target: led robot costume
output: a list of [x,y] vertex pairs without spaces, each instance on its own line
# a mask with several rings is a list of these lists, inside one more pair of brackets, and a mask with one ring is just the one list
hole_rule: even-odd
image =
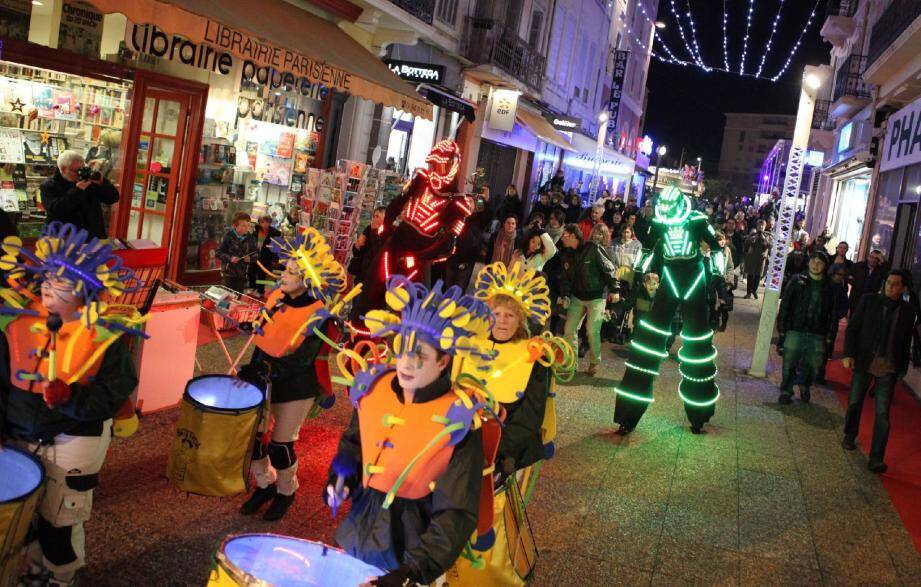
[[676,311],[680,308],[683,324],[681,335],[682,345],[678,353],[679,371],[682,378],[678,390],[693,431],[697,434],[714,413],[719,392],[716,382],[716,351],[712,344],[713,331],[709,328],[706,285],[707,278],[699,243],[705,240],[713,250],[718,248],[715,232],[704,214],[693,210],[690,199],[673,185],[662,190],[656,200],[653,218],[650,225],[651,251],[637,262],[643,274],[653,265],[661,268],[661,282],[650,310],[636,326],[624,377],[616,389],[615,423],[619,424],[621,435],[631,432],[654,399],[652,388],[661,360],[668,357],[666,342],[671,335],[669,328]]
[[298,486],[295,445],[300,427],[311,412],[315,415],[319,407],[330,408],[334,400],[329,371],[328,354],[337,332],[334,322],[344,303],[359,292],[358,288],[343,298],[340,293],[346,288],[345,270],[333,256],[323,236],[314,228],[308,228],[292,239],[282,237],[271,239],[270,248],[287,268],[293,261],[303,285],[302,293],[293,297],[278,287],[269,293],[264,310],[250,327],[256,349],[249,364],[241,369],[239,377],[265,389],[268,383],[268,401],[273,423],[271,435],[264,430],[256,437],[251,467],[257,488],[241,509],[243,514],[252,515],[271,499],[272,504],[265,514],[265,519],[276,520],[283,516],[292,503]]
[[[124,336],[144,336],[140,328],[144,320],[135,307],[110,302],[135,285],[134,273],[123,267],[111,248],[71,224],[50,223],[35,244],[35,252],[27,250],[16,236],[5,238],[0,268],[8,272],[11,287],[0,289],[0,329],[3,333],[0,342],[0,436],[41,458],[47,481],[35,524],[37,540],[29,545],[30,574],[22,581],[56,585],[71,585],[76,571],[84,565],[84,523],[90,518],[93,492],[114,430],[123,426],[133,431],[137,423],[128,400],[139,382]],[[125,405],[128,418],[112,422]],[[50,312],[48,308],[60,311],[75,311],[67,316]]]
[[[483,412],[492,410],[493,401],[470,375],[452,379],[449,366],[431,383],[415,389],[412,402],[404,405],[404,394],[394,367],[380,356],[370,362],[354,350],[346,349],[337,356],[355,411],[347,430],[343,433],[328,481],[340,496],[346,486],[353,503],[347,519],[338,526],[336,541],[351,555],[389,572],[377,581],[384,586],[434,582],[470,547],[468,543],[475,531],[487,533],[492,526],[491,518],[478,520],[478,514],[492,511],[491,459],[498,444],[499,427],[495,419],[485,419]],[[478,343],[491,327],[491,316],[484,304],[466,295],[456,286],[443,290],[440,280],[430,290],[401,276],[391,276],[385,298],[390,310],[373,310],[364,318],[374,337],[392,337],[392,360],[418,356],[422,342],[453,357],[488,356]]]
[[388,204],[382,229],[383,244],[373,264],[378,269],[364,286],[364,290],[351,315],[357,317],[366,314],[368,310],[385,308],[384,297],[387,284],[391,276],[399,274],[414,282],[424,280],[425,264],[445,259],[451,254],[456,237],[462,233],[467,218],[473,211],[471,198],[459,193],[461,156],[457,143],[444,139],[436,144],[426,158],[428,169],[419,171],[399,196]]
[[[493,546],[479,557],[463,557],[446,575],[449,584],[486,586],[491,585],[523,585],[534,568],[537,552],[523,508],[534,490],[541,460],[553,457],[556,431],[553,379],[568,380],[574,375],[575,355],[570,345],[561,338],[546,332],[538,336],[514,336],[500,343],[491,335],[484,345],[497,353],[485,374],[473,360],[456,361],[455,371],[463,371],[479,378],[506,413],[495,465],[504,485],[497,490],[494,505]],[[531,321],[540,326],[546,323],[551,311],[548,286],[542,274],[516,263],[510,270],[500,262],[486,265],[477,276],[473,296],[491,307],[512,304],[518,307],[524,322]]]

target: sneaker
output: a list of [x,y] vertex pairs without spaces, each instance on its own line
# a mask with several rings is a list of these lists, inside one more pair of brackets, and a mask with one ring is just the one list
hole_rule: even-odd
[[252,515],[259,511],[264,505],[277,496],[277,488],[274,483],[265,488],[256,488],[248,500],[241,505],[240,509],[240,513],[244,515]]
[[778,399],[778,403],[783,405],[787,405],[792,404],[792,394],[788,393],[781,393]]
[[811,399],[811,392],[809,389],[805,389],[801,388],[800,391],[800,397],[802,402],[806,404],[810,403]]
[[282,518],[293,503],[294,499],[294,494],[290,495],[277,494],[273,500],[270,506],[263,515],[263,519],[267,521],[276,521]]
[[758,295],[757,292],[755,292],[753,293],[753,297],[756,301],[758,299]]
[[868,470],[873,473],[877,474],[881,474],[886,472],[888,468],[885,463],[879,462],[881,463],[868,463]]
[[588,376],[593,377],[597,374],[598,368],[598,364],[596,363],[590,363],[587,368],[586,373]]
[[748,294],[748,293],[742,298],[745,299],[751,299],[751,294]]
[[857,449],[857,446],[855,442],[855,438],[847,436],[845,436],[841,443],[842,448],[846,450],[852,451]]

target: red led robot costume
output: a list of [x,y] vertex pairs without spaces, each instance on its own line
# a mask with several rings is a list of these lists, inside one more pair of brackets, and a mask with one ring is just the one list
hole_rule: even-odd
[[472,199],[458,192],[461,158],[458,145],[452,140],[443,140],[436,144],[426,158],[428,169],[419,171],[403,192],[388,205],[381,230],[383,244],[373,265],[377,270],[363,286],[363,292],[352,313],[353,320],[362,317],[368,310],[385,308],[384,298],[387,280],[396,273],[414,281],[424,280],[424,264],[446,259],[452,251],[456,237],[460,235],[473,208]]

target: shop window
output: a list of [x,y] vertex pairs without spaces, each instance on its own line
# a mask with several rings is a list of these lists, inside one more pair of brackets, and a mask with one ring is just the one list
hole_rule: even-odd
[[900,196],[903,173],[903,169],[897,169],[880,174],[875,213],[870,233],[869,248],[882,250],[889,257],[896,217],[897,202]]
[[[39,207],[41,183],[54,175],[58,154],[69,149],[78,151],[118,187],[121,170],[121,142],[126,113],[130,107],[128,96],[131,85],[114,81],[105,81],[0,61],[0,203],[17,224],[21,237],[37,237],[45,221],[44,211]],[[105,206],[104,212],[107,220],[110,210]]]
[[917,211],[917,203],[903,203],[898,205],[893,233],[891,253],[887,258],[893,268],[905,268],[907,258],[913,245],[912,240],[914,223]]

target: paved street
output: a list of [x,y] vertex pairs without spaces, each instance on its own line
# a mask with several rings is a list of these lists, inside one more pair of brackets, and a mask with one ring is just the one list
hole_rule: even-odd
[[[559,437],[557,456],[544,467],[529,513],[541,553],[533,585],[826,584],[921,584],[921,560],[878,478],[866,471],[866,455],[845,453],[839,446],[843,412],[831,389],[816,389],[811,406],[798,403],[782,409],[776,403],[776,361],[770,382],[745,377],[760,302],[739,300],[728,331],[718,336],[721,399],[707,435],[691,435],[676,395],[677,364],[664,364],[657,399],[635,433],[625,440],[612,434],[613,380],[623,371],[622,360],[609,348],[599,380],[580,375],[572,384],[558,389]],[[298,446],[301,488],[294,508],[282,522],[274,525],[236,514],[242,498],[217,499],[179,494],[164,478],[169,440],[178,414],[175,410],[145,418],[138,436],[115,445],[103,472],[93,519],[87,528],[88,566],[81,578],[81,585],[201,585],[207,579],[211,555],[221,538],[230,532],[269,531],[332,542],[334,523],[319,497],[332,450],[349,413],[347,403],[340,400],[331,412],[305,426]],[[200,349],[203,365],[218,365],[219,353],[213,344]]]

